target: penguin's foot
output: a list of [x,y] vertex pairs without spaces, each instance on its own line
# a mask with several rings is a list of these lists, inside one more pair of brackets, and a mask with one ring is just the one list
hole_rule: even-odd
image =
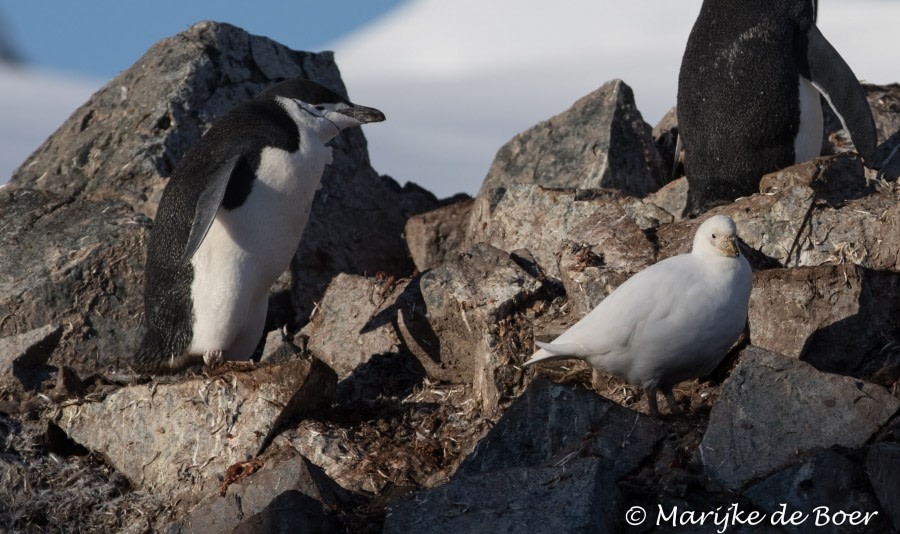
[[203,358],[205,365],[209,368],[214,368],[220,366],[224,361],[223,350],[210,350],[205,352]]

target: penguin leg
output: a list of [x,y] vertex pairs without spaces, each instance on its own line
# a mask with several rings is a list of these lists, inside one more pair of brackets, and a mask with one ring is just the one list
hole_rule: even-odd
[[209,350],[204,353],[203,358],[204,362],[208,368],[213,368],[217,367],[222,364],[224,360],[223,351],[221,350]]

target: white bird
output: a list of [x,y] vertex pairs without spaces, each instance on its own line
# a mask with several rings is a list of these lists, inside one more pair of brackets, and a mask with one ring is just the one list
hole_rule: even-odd
[[595,368],[623,378],[630,383],[640,385],[647,393],[651,414],[658,415],[656,390],[662,390],[673,414],[678,410],[671,387],[682,381],[705,376],[715,369],[742,332],[746,324],[752,280],[751,266],[738,249],[735,223],[728,216],[716,215],[703,222],[696,232],[691,252],[666,259],[636,274],[619,287],[583,318],[550,343],[535,342],[541,348],[526,362],[525,366],[543,361],[574,358],[585,360]]

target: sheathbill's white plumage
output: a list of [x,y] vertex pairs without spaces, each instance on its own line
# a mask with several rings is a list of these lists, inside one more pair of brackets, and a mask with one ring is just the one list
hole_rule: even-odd
[[658,416],[656,389],[663,391],[672,412],[678,411],[671,387],[681,381],[705,376],[714,370],[743,331],[747,318],[752,276],[750,265],[738,249],[735,223],[729,217],[716,215],[702,223],[695,235],[691,252],[666,259],[636,274],[619,287],[583,318],[550,343],[536,343],[540,348],[524,365],[530,365],[541,361],[574,358],[584,359],[597,369],[622,377],[630,383],[642,386],[647,393],[651,412]]

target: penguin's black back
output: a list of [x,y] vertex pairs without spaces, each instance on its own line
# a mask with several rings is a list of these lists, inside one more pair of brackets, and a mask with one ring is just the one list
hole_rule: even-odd
[[798,132],[799,102],[798,82],[805,56],[805,42],[801,41],[803,33],[814,23],[813,3],[809,0],[705,0],[688,40],[679,77],[677,109],[679,132],[685,151],[685,168],[689,183],[689,210],[703,210],[718,201],[727,201],[757,192],[760,176],[792,164],[794,159],[794,140]]
[[343,98],[311,81],[290,79],[265,90],[252,100],[237,105],[220,118],[183,157],[164,189],[149,240],[145,273],[144,312],[145,336],[135,356],[136,367],[147,371],[163,371],[171,358],[176,358],[174,368],[188,362],[181,360],[192,339],[193,308],[190,291],[193,278],[193,267],[183,255],[200,198],[219,169],[235,156],[240,155],[229,180],[221,206],[226,209],[234,209],[242,205],[252,190],[262,150],[268,146],[294,153],[299,148],[300,132],[293,120],[274,98],[278,96],[300,99],[311,104],[341,102]]

